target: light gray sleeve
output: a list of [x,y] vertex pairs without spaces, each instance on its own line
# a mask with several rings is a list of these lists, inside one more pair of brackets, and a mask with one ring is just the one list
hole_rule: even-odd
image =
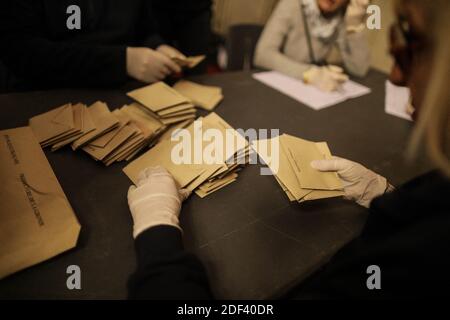
[[[254,64],[259,67],[272,70],[278,71],[289,76],[301,79],[303,74],[311,65],[306,63],[301,63],[290,58],[281,52],[285,38],[294,26],[294,19],[300,9],[299,1],[295,0],[281,0],[278,4],[267,23],[257,44],[254,59]],[[295,28],[301,27],[295,23]]]
[[359,32],[347,33],[345,26],[344,24],[340,31],[340,35],[337,40],[339,49],[343,60],[346,71],[352,75],[359,77],[364,77],[367,73],[369,69],[370,65],[370,52],[368,43],[366,35],[364,31]]

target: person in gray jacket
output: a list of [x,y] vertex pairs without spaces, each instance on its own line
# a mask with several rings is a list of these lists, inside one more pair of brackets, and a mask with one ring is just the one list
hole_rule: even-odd
[[254,62],[256,66],[280,72],[289,76],[303,80],[312,84],[325,91],[333,91],[339,89],[339,84],[348,79],[341,68],[333,66],[325,66],[324,63],[334,46],[338,47],[346,71],[352,75],[362,77],[366,75],[370,62],[368,45],[364,30],[364,21],[369,0],[280,0],[272,15],[268,21],[256,47]]

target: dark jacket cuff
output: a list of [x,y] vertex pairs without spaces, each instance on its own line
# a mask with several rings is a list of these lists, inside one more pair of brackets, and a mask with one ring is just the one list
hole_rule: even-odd
[[154,260],[154,256],[163,256],[175,254],[183,251],[182,235],[180,230],[175,227],[167,225],[161,225],[150,228],[139,234],[135,241],[138,264],[144,266],[149,259]]

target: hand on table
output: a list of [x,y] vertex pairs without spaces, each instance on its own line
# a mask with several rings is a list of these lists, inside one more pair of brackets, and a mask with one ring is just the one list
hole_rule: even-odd
[[180,228],[178,219],[182,202],[191,194],[188,190],[178,188],[173,178],[167,170],[162,167],[146,168],[139,174],[137,186],[132,185],[129,189],[128,194],[128,202],[133,219],[134,224],[133,231],[133,237],[135,238],[143,231],[151,227],[159,225],[169,225]]
[[142,82],[151,83],[162,80],[171,74],[181,72],[181,68],[174,62],[164,54],[148,48],[136,47],[128,47],[126,53],[127,57],[126,58],[127,71],[128,75]]
[[316,160],[311,163],[311,167],[322,172],[336,172],[342,181],[344,188],[345,198],[351,200],[355,201],[362,206],[368,208],[372,200],[388,191],[393,187],[389,185],[385,178],[366,168],[360,164],[352,161],[336,157],[330,160]]
[[329,92],[338,90],[342,84],[348,80],[348,76],[343,73],[343,69],[337,66],[330,65],[328,66],[313,66],[309,69],[303,73],[303,81],[308,84],[314,85],[322,91]]

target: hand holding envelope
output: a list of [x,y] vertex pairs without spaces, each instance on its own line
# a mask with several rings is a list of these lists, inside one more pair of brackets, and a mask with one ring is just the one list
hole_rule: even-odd
[[153,83],[164,79],[171,74],[181,72],[180,66],[164,54],[152,49],[140,47],[128,47],[126,53],[126,60],[127,72],[129,76],[137,80],[148,83]]
[[322,142],[317,143],[308,141],[288,135],[284,134],[282,136],[271,139],[278,139],[280,148],[278,148],[278,165],[276,166],[274,162],[276,158],[275,152],[269,148],[262,147],[262,145],[269,146],[274,145],[267,140],[260,140],[253,142],[259,155],[272,171],[277,181],[281,186],[291,201],[303,202],[310,200],[342,196],[343,194],[341,182],[335,173],[325,173],[319,172],[310,167],[310,161],[317,159],[330,159],[331,155],[330,151],[326,143]]
[[[158,144],[123,169],[126,175],[136,184],[139,179],[139,174],[144,168],[151,167],[162,166],[172,175],[179,187],[191,191],[195,191],[197,195],[203,198],[233,182],[237,179],[237,173],[241,167],[246,162],[237,160],[248,155],[250,149],[246,140],[221,118],[216,113],[210,113],[207,117],[198,119],[198,122],[187,125],[186,130],[190,133],[191,141],[190,145],[193,146],[198,136],[195,132],[199,128],[195,125],[201,123],[203,130],[210,129],[216,129],[224,136],[227,129],[232,130],[235,143],[234,148],[230,148],[226,150],[221,150],[222,160],[218,163],[207,164],[206,162],[196,163],[195,162],[178,164],[173,161],[172,156],[172,151],[174,147],[179,142],[171,140],[169,136],[162,137]],[[204,152],[204,145],[202,143],[199,152]],[[231,158],[236,159],[233,163],[226,162]],[[175,135],[177,131],[172,131]]]
[[128,202],[133,219],[134,224],[133,229],[133,237],[135,238],[145,230],[154,226],[163,225],[169,225],[180,228],[178,219],[181,207],[181,203],[189,196],[190,192],[179,188],[173,178],[167,170],[159,166],[159,167],[146,168],[139,173],[137,184],[130,187],[128,193]]
[[311,167],[324,173],[337,173],[341,180],[342,180],[346,199],[355,201],[362,206],[368,208],[372,200],[393,188],[394,187],[390,186],[385,178],[377,174],[358,163],[337,157],[333,157],[332,159],[320,160],[315,160],[311,162]]
[[199,55],[197,56],[192,56],[183,58],[183,57],[178,56],[174,56],[173,55],[172,60],[176,63],[181,67],[191,69],[195,68],[198,65],[203,61],[205,60],[206,56],[204,55]]

